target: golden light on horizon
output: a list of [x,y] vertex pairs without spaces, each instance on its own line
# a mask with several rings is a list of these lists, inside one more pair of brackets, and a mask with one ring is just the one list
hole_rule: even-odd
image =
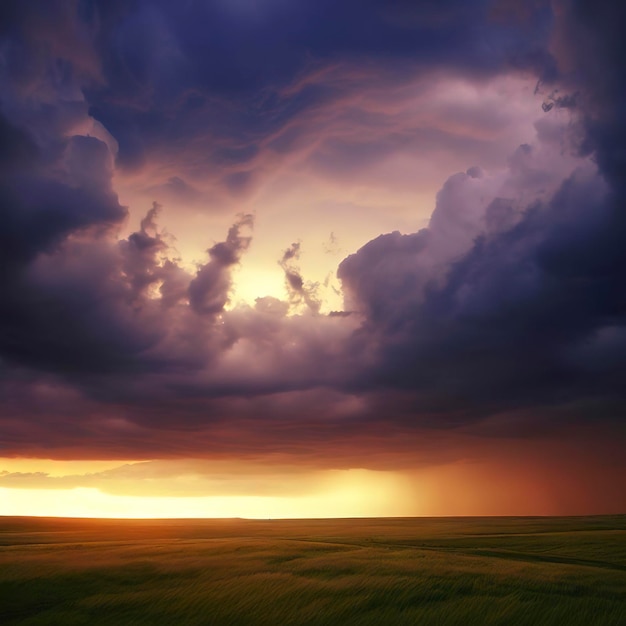
[[327,471],[325,479],[318,489],[301,495],[220,495],[180,497],[174,496],[143,496],[110,494],[93,487],[78,487],[71,489],[28,489],[0,487],[1,515],[53,517],[119,518],[287,518],[373,517],[384,516],[399,516],[415,514],[413,503],[407,502],[405,479],[399,474],[358,469]]

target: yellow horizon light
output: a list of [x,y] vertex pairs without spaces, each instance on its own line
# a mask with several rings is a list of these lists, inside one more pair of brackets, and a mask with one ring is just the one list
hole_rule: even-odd
[[328,479],[319,491],[298,496],[221,495],[217,496],[136,496],[107,494],[94,487],[78,487],[71,489],[25,489],[0,487],[0,514],[13,516],[150,519],[181,518],[248,518],[253,519],[359,517],[398,516],[415,514],[413,503],[407,503],[403,477],[395,473],[355,469],[330,471]]

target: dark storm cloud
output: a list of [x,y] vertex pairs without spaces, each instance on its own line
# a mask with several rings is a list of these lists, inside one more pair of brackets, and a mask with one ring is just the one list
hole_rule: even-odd
[[47,150],[40,150],[26,132],[2,119],[1,151],[4,156],[5,164],[0,173],[0,218],[3,226],[0,236],[0,257],[5,265],[29,260],[38,253],[50,249],[71,233],[97,225],[104,226],[120,221],[126,214],[125,208],[120,206],[110,184],[113,163],[107,146],[97,138],[77,136],[60,140]]
[[[508,71],[511,67],[534,70],[538,51],[544,51],[551,21],[550,12],[538,3],[523,20],[509,16],[494,22],[492,1],[410,2],[307,1],[295,3],[273,0],[263,3],[222,1],[173,3],[166,1],[33,0],[28,3],[9,1],[2,6],[11,78],[20,89],[48,83],[51,75],[68,90],[80,90],[87,98],[80,104],[116,138],[115,164],[126,173],[150,169],[152,164],[175,164],[172,171],[153,173],[145,187],[160,202],[186,205],[212,200],[215,206],[251,192],[262,179],[264,168],[311,142],[320,129],[298,121],[323,109],[330,109],[367,87],[384,91],[389,84],[403,84],[409,77],[443,71],[484,78]],[[383,155],[403,143],[421,141],[418,136],[376,139],[368,145],[328,141],[317,162],[330,150],[328,171],[349,171]],[[549,77],[553,74],[550,56],[545,53],[540,74]],[[213,195],[200,188],[208,177],[216,185]],[[347,111],[353,125],[357,123],[358,110]]]
[[[482,0],[444,3],[426,2],[333,2],[308,0],[296,3],[273,0],[264,3],[215,1],[177,3],[139,0],[101,17],[106,3],[94,3],[86,26],[97,29],[94,45],[99,55],[103,80],[85,84],[91,112],[119,141],[118,165],[128,170],[140,169],[151,159],[174,155],[182,176],[190,175],[200,159],[208,166],[224,168],[223,187],[227,193],[240,194],[255,182],[254,163],[268,142],[270,156],[293,150],[301,135],[307,136],[307,127],[289,125],[306,113],[330,107],[364,86],[353,74],[368,71],[367,83],[374,88],[405,81],[409,76],[441,70],[485,77],[507,71],[512,67],[535,70],[538,51],[545,51],[541,74],[550,77],[554,72],[545,45],[551,20],[549,11],[540,7],[525,21],[510,19],[496,23],[491,19],[492,3]],[[197,144],[199,131],[204,139],[201,148]]]
[[338,3],[325,0],[294,3],[272,0],[262,4],[244,1],[232,3],[217,1],[173,4],[169,2],[128,2],[128,9],[113,27],[109,44],[102,52],[108,77],[130,87],[144,85],[157,96],[177,96],[190,81],[211,93],[249,93],[273,85],[290,83],[310,58],[335,61],[342,57],[417,59],[424,64],[456,65],[474,73],[498,71],[511,59],[542,52],[551,23],[550,10],[538,3],[525,20],[505,19],[492,29],[493,2],[456,0],[444,3],[397,0],[386,2],[348,0]]
[[[0,137],[0,287],[1,447],[6,453],[67,454],[82,449],[96,455],[252,455],[261,450],[318,458],[339,448],[346,455],[357,439],[365,459],[386,435],[394,448],[419,450],[419,428],[471,428],[483,418],[499,418],[475,431],[514,435],[538,432],[537,414],[550,421],[566,405],[574,421],[616,421],[624,406],[626,305],[622,281],[626,270],[625,167],[624,83],[618,79],[625,54],[613,3],[564,2],[556,24],[561,39],[556,61],[546,47],[553,17],[541,3],[521,21],[497,21],[486,2],[214,2],[77,2],[4,4],[1,13],[6,53],[1,62]],[[320,315],[313,285],[307,285],[297,264],[299,246],[288,248],[281,261],[293,302],[265,298],[229,311],[232,274],[250,244],[251,216],[240,217],[194,273],[184,268],[158,224],[158,204],[149,209],[136,232],[123,239],[116,235],[127,214],[113,190],[114,167],[138,168],[161,150],[183,153],[201,129],[203,140],[188,159],[201,174],[217,163],[225,166],[216,176],[229,191],[242,194],[254,181],[254,163],[264,139],[275,137],[274,152],[291,150],[299,135],[287,136],[289,123],[304,111],[359,89],[363,79],[347,70],[328,81],[316,80],[334,64],[366,68],[383,85],[385,69],[396,82],[418,71],[441,69],[477,78],[518,68],[532,70],[560,103],[576,103],[577,152],[593,155],[598,165],[564,154],[562,138],[548,123],[538,124],[538,146],[522,145],[511,157],[500,179],[474,167],[450,177],[441,189],[428,228],[413,234],[383,234],[343,261],[339,268],[349,314]],[[168,174],[161,184],[173,195],[195,194],[195,181]],[[348,141],[335,149],[351,159],[361,146]],[[307,304],[305,314],[288,317],[289,304]],[[506,422],[525,408],[536,416]]]
[[[611,22],[622,10],[603,5],[598,13],[585,2],[563,3],[560,28],[575,38],[562,42],[563,63],[577,68],[563,73],[564,89],[581,90],[581,117],[587,151],[594,154],[600,173],[579,170],[566,177],[552,196],[539,198],[515,210],[507,199],[497,197],[476,216],[470,197],[452,197],[453,204],[446,203],[446,188],[469,178],[451,178],[441,192],[428,229],[412,235],[383,235],[340,264],[339,273],[352,305],[364,311],[367,320],[355,340],[355,349],[370,350],[373,342],[377,347],[368,384],[413,389],[417,394],[416,410],[441,407],[478,415],[518,406],[538,407],[601,398],[607,408],[577,412],[577,419],[602,420],[602,416],[623,414],[626,361],[618,349],[626,322],[626,294],[622,285],[626,267],[626,221],[624,217],[626,166],[623,148],[626,134],[620,111],[626,89],[624,81],[618,79],[625,49]],[[533,168],[528,145],[509,163],[511,180],[525,196],[545,173]],[[448,256],[443,277],[432,258],[440,258]],[[446,251],[456,240],[462,247]],[[523,168],[519,158],[529,161]]]
[[567,399],[572,395],[601,391],[620,395],[622,375],[613,367],[614,381],[590,375],[584,364],[565,354],[575,346],[584,344],[605,327],[620,323],[624,308],[624,298],[619,287],[619,272],[601,260],[612,237],[612,209],[602,181],[576,174],[564,182],[549,204],[528,207],[515,226],[491,235],[483,233],[464,256],[454,262],[442,281],[429,269],[420,277],[420,257],[428,254],[437,228],[414,235],[383,236],[340,265],[340,276],[356,303],[366,307],[368,322],[362,340],[380,342],[380,359],[376,361],[374,378],[385,384],[419,390],[450,407],[453,397],[470,412],[484,413],[494,406]]

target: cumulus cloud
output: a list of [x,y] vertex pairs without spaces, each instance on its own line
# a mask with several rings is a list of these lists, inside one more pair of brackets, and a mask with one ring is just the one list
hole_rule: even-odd
[[226,240],[216,244],[207,251],[211,260],[199,267],[196,275],[189,285],[189,304],[197,313],[208,314],[220,313],[228,301],[228,297],[230,286],[230,269],[237,264],[242,253],[250,246],[251,236],[242,234],[243,229],[252,227],[253,215],[241,215],[236,222],[229,230]]
[[[473,168],[450,178],[441,190],[428,229],[409,235],[392,234],[379,237],[342,262],[339,268],[349,306],[362,310],[365,319],[355,347],[369,355],[372,371],[365,379],[370,384],[414,390],[416,413],[433,409],[441,412],[441,424],[456,423],[460,414],[467,419],[481,419],[491,413],[527,405],[542,414],[542,408],[574,403],[583,406],[595,397],[595,410],[571,411],[572,419],[602,420],[622,406],[623,363],[614,360],[606,337],[618,344],[624,322],[623,300],[618,286],[624,267],[623,245],[622,183],[613,177],[623,164],[614,150],[615,136],[609,138],[598,130],[608,124],[619,134],[621,123],[613,115],[611,103],[618,94],[613,91],[609,103],[598,104],[593,91],[585,96],[590,107],[559,133],[546,122],[537,124],[538,146],[522,145],[511,158],[506,170],[490,175]],[[595,149],[593,161],[573,157],[581,122]],[[587,358],[608,364],[606,369],[593,373],[582,346],[588,346]],[[582,87],[572,75],[563,77],[566,87]],[[568,21],[582,8],[571,5]],[[601,61],[611,64],[618,58],[612,56]],[[570,156],[561,154],[565,146]]]

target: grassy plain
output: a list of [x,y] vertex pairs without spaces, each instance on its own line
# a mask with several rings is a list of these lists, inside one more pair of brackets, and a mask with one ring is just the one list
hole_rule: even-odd
[[220,624],[443,625],[488,625],[626,626],[626,516],[558,518],[436,518],[312,520],[91,520],[0,517],[0,624],[110,624]]

